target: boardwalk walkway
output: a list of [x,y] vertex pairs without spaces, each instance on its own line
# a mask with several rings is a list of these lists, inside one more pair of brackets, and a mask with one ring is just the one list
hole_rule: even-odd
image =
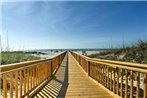
[[52,98],[56,97],[61,98],[67,97],[68,98],[79,98],[77,97],[84,98],[113,98],[113,96],[111,95],[102,88],[95,83],[91,80],[88,77],[83,71],[80,67],[80,66],[75,60],[69,52],[68,55],[68,60],[66,55],[62,63],[54,77],[40,92],[35,95],[35,98]]

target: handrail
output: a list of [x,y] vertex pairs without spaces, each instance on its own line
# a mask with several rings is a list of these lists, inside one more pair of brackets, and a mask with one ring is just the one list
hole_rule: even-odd
[[71,53],[73,56],[81,66],[88,75],[97,81],[109,90],[113,92],[115,94],[121,97],[126,98],[135,98],[133,97],[140,98],[147,98],[147,65],[145,64],[141,64],[125,62],[116,61],[100,59],[96,59],[87,57],[80,54],[76,52],[71,52]]
[[[72,52],[74,53],[86,59],[86,60],[100,62],[110,64],[112,64],[114,66],[123,67],[124,69],[124,67],[128,68],[133,67],[131,68],[136,68],[142,70],[143,70],[143,73],[145,69],[146,70],[145,73],[147,73],[147,64],[143,64],[135,63],[128,62],[116,61],[103,59],[99,59],[87,57],[76,52]],[[136,70],[135,70],[133,71],[138,71]]]
[[2,88],[1,89],[3,98],[5,98],[10,97],[10,98],[14,97],[14,94],[13,94],[15,91],[15,98],[19,98],[18,97],[22,98],[28,96],[28,98],[33,91],[41,85],[50,78],[51,78],[54,73],[60,65],[61,64],[64,57],[66,53],[67,52],[63,52],[54,57],[47,59],[37,60],[25,62],[19,63],[17,63],[5,65],[0,66],[0,71],[1,69],[0,75],[1,75],[0,79],[1,79]]
[[92,60],[100,61],[108,63],[117,64],[127,66],[140,68],[145,69],[147,69],[147,65],[145,64],[132,63],[128,62],[115,61],[109,60],[98,59],[90,58]]
[[[43,62],[45,62],[53,59],[54,57],[55,59],[55,56],[47,59],[42,59],[38,60],[28,61],[17,63],[10,64],[4,65],[2,65],[0,66],[1,72],[9,71],[10,70],[22,67],[29,65],[38,63]],[[59,55],[55,55],[58,56],[62,54],[62,53],[57,54]],[[15,65],[15,66],[14,67],[14,65]]]

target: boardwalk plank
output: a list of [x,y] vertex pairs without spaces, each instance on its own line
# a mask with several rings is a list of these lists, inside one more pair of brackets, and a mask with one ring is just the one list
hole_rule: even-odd
[[66,97],[67,98],[113,98],[113,96],[111,95],[102,88],[95,83],[91,80],[88,77],[83,71],[75,60],[69,52],[68,55],[68,61],[66,55],[65,57],[55,76],[35,97],[36,98],[51,98],[55,97],[62,98]]

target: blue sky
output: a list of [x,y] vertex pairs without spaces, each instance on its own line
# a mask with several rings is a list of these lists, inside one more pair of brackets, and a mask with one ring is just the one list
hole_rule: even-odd
[[24,49],[43,49],[64,48],[107,48],[111,46],[116,47],[121,46],[123,42],[127,44],[135,42],[140,39],[145,39],[147,36],[147,2],[101,2],[103,1],[83,2],[44,2],[39,1],[37,2],[34,1],[30,2],[2,2],[2,25],[0,29],[2,29],[1,33],[2,37],[2,43],[3,47],[6,47],[6,33],[8,30],[10,48],[13,50]]

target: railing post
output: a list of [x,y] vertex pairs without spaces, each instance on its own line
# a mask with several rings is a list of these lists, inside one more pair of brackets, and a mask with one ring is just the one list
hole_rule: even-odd
[[18,98],[18,71],[16,71],[15,74],[15,98]]
[[107,87],[109,90],[110,84],[108,83],[110,83],[109,79],[110,81],[109,76],[109,67],[107,67]]
[[119,68],[116,68],[117,76],[117,87],[116,92],[118,96],[119,94]]
[[[20,72],[20,98],[22,98],[22,69]],[[13,88],[12,87],[12,89],[13,89]]]
[[63,55],[60,55],[60,66],[62,62],[62,57],[61,56]]
[[120,76],[121,74],[120,78],[121,76],[120,85],[120,96],[123,97],[123,69],[121,69],[121,71]]
[[87,60],[87,73],[89,77],[90,75],[90,62],[91,61]]
[[69,57],[68,59],[69,52],[67,52],[67,64],[68,66],[68,61]]
[[60,65],[60,56],[58,56],[58,69]]
[[7,79],[6,78],[7,76],[5,72],[3,75],[3,97],[6,98],[7,98]]
[[110,68],[110,82],[109,80],[110,84],[110,89],[112,92],[112,86],[113,88],[112,83],[112,79],[113,81],[112,76],[112,68]]
[[147,74],[145,72],[144,77],[144,98],[147,98]]
[[105,87],[107,87],[107,66],[104,66],[105,74]]
[[130,74],[130,98],[133,98],[133,71],[131,71]]
[[126,68],[125,75],[126,73],[126,77],[125,90],[125,98],[128,98],[128,70]]
[[116,81],[115,79],[116,69],[114,67],[113,72],[114,72],[113,75],[113,92],[115,95],[115,89],[116,91],[115,87]]
[[140,96],[140,72],[137,72],[136,87],[136,98],[139,98]]
[[79,55],[79,63],[81,66],[81,57]]
[[10,76],[10,98],[13,98],[13,73],[11,71]]
[[51,78],[53,75],[53,62],[51,58]]

